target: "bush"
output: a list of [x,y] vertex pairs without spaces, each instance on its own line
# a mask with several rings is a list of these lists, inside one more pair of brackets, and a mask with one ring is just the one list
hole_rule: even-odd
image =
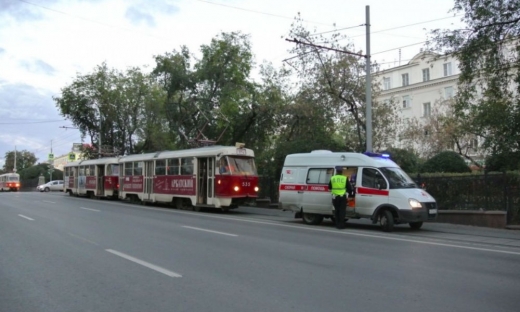
[[486,170],[491,171],[501,171],[499,172],[508,171],[512,171],[520,169],[520,152],[506,152],[498,154],[495,153],[487,158],[486,159]]
[[405,149],[393,148],[389,148],[388,150],[381,152],[389,154],[391,159],[401,167],[404,171],[408,173],[413,172],[418,172],[419,166],[419,157],[413,152]]
[[425,162],[421,169],[421,172],[429,172],[433,173],[438,172],[450,172],[457,173],[468,172],[472,172],[468,166],[464,161],[460,155],[455,152],[451,151],[445,151],[436,155]]

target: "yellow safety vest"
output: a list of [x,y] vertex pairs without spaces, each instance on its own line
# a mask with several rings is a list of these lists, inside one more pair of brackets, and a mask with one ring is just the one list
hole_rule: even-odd
[[346,193],[346,189],[347,177],[343,175],[335,175],[331,177],[331,182],[332,188],[331,193],[334,195],[341,196],[345,194]]

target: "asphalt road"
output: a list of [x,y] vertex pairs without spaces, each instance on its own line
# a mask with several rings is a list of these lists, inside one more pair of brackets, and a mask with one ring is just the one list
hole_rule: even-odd
[[132,205],[120,202],[69,197],[60,193],[0,193],[0,312],[63,311],[368,311],[519,311],[518,288],[520,281],[520,231],[473,229],[444,225],[426,224],[422,231],[413,231],[406,226],[398,227],[394,233],[384,233],[368,223],[353,222],[344,230],[336,230],[329,221],[317,226],[304,225],[287,212],[254,208],[243,208],[229,213],[181,211],[167,208]]

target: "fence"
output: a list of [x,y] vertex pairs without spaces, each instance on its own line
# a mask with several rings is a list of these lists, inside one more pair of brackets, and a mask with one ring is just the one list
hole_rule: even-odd
[[517,173],[486,173],[480,175],[450,176],[428,176],[422,177],[418,175],[415,180],[420,183],[424,183],[426,190],[437,200],[439,210],[467,210],[490,211],[507,211],[507,224],[520,224],[520,175]]

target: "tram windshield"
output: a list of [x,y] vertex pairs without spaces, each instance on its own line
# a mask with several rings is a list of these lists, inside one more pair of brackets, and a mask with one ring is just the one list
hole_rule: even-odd
[[19,181],[19,177],[17,176],[9,176],[8,179],[8,181],[12,181],[15,182]]
[[221,174],[244,175],[257,175],[256,167],[254,162],[254,158],[249,157],[229,156],[225,156],[220,159],[220,163],[219,168]]

